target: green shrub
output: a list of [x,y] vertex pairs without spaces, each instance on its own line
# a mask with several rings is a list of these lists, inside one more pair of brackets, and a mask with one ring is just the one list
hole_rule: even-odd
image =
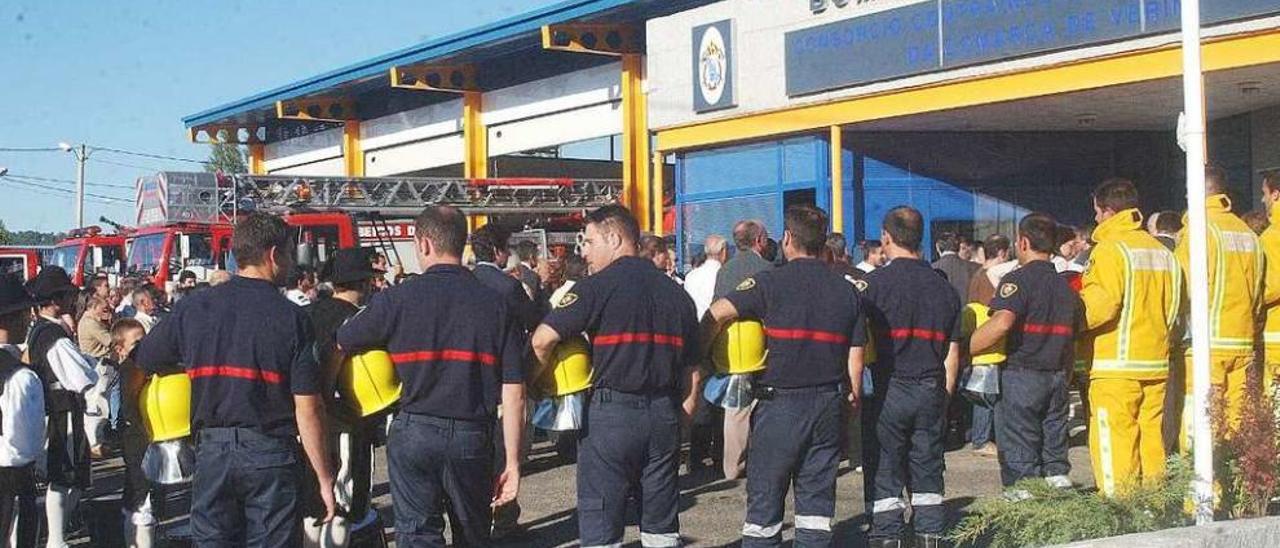
[[961,520],[950,537],[959,544],[977,545],[990,543],[994,547],[1044,546],[1125,534],[1151,531],[1184,525],[1187,521],[1183,514],[1183,505],[1188,495],[1193,472],[1189,463],[1180,457],[1170,458],[1165,476],[1155,481],[1127,489],[1113,499],[1098,492],[1051,487],[1042,480],[1025,480],[1015,485],[1010,491],[1024,490],[1031,497],[1020,500],[999,496],[984,498],[975,503],[972,513]]

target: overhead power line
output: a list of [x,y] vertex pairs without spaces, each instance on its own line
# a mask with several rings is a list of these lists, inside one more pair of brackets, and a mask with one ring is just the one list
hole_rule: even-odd
[[[55,193],[58,195],[74,195],[76,191],[59,187],[55,187],[17,179],[9,176],[4,177],[6,178],[0,179],[0,183],[7,182],[25,186],[32,190],[45,191],[44,193]],[[86,192],[84,198],[99,202],[110,204],[128,203],[132,200]]]
[[[41,182],[70,184],[73,185],[78,184],[73,180],[43,177],[9,173],[6,177],[17,178]],[[107,188],[113,188],[133,190],[137,187],[131,185],[92,182],[85,182],[86,186],[91,186]]]
[[134,156],[184,162],[202,164],[206,163],[205,161],[179,157],[164,155],[131,151],[107,147],[103,147],[90,145],[89,148],[95,151],[102,151]]
[[58,147],[0,147],[0,152],[59,152],[63,150]]
[[91,157],[87,160],[90,162],[106,164],[122,167],[133,168],[153,172],[164,171],[164,168],[153,166],[148,166],[103,159]]

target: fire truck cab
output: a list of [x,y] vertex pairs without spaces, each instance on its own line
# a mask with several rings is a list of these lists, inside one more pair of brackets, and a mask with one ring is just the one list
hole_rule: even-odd
[[51,252],[45,256],[44,264],[62,267],[72,279],[73,284],[83,286],[87,280],[86,276],[91,277],[102,272],[113,278],[120,273],[126,254],[126,236],[119,234],[103,234],[101,228],[97,226],[71,230],[66,238],[56,244]]
[[0,275],[16,275],[24,282],[34,277],[38,272],[42,264],[40,258],[41,250],[36,248],[0,246]]

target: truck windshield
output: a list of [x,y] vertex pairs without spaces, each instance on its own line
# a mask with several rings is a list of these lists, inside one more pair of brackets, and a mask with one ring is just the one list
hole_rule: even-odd
[[75,244],[71,245],[59,246],[46,256],[45,265],[58,266],[65,270],[69,275],[74,275],[76,271],[77,261],[84,244]]
[[141,273],[152,274],[160,264],[163,254],[164,243],[167,233],[159,233],[136,237],[129,251],[127,263],[127,274]]

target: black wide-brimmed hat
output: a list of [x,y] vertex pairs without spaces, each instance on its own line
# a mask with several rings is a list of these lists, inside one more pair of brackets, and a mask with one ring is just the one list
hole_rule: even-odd
[[0,317],[14,312],[35,306],[36,302],[24,288],[22,282],[17,276],[10,274],[0,274]]
[[79,288],[73,284],[69,276],[63,268],[56,266],[45,266],[37,275],[26,284],[26,289],[38,302],[47,302],[58,298],[68,293],[78,292]]
[[384,273],[378,269],[373,268],[369,251],[363,248],[359,249],[346,249],[338,250],[324,270],[324,280],[334,284],[343,284],[369,280]]

